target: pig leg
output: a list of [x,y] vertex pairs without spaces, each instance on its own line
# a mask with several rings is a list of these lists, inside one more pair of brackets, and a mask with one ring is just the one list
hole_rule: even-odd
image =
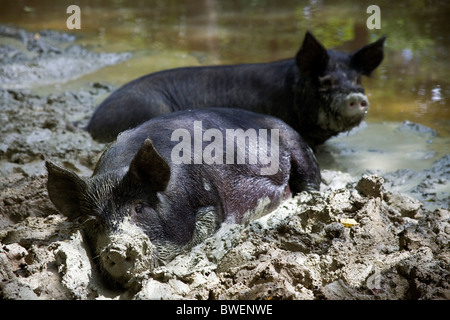
[[192,247],[202,242],[216,231],[220,224],[223,220],[223,215],[221,206],[213,207],[215,206],[208,206],[197,209],[196,214],[196,220],[194,233],[191,241],[188,246]]
[[289,183],[290,190],[294,195],[304,191],[319,191],[321,179],[320,169],[314,154],[310,147],[308,146],[302,141],[297,140],[294,144],[294,146],[291,150],[291,169]]
[[184,245],[180,246],[171,242],[162,242],[154,241],[157,249],[158,260],[163,264],[165,264],[170,261],[178,255],[186,252],[192,249],[196,245],[202,242],[211,235],[219,228],[220,224],[223,220],[222,210],[221,206],[213,207],[215,206],[209,206],[205,207],[201,207],[195,210],[196,217],[195,226],[191,239]]

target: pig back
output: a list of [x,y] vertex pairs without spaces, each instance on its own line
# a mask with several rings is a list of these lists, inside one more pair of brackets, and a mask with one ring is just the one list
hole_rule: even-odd
[[[219,202],[222,208],[224,218],[238,223],[253,217],[263,215],[272,210],[283,200],[288,186],[290,169],[290,150],[284,140],[286,133],[296,134],[292,129],[276,118],[247,111],[234,109],[211,108],[182,111],[165,115],[152,119],[133,129],[123,132],[102,156],[95,170],[94,175],[113,170],[117,170],[125,175],[132,160],[146,139],[151,139],[155,148],[170,168],[171,176],[167,188],[164,192],[169,198],[177,198],[180,203],[190,203],[190,207],[203,206],[208,203]],[[274,174],[264,175],[260,173],[263,166],[259,158],[255,163],[249,164],[249,158],[245,158],[245,163],[237,163],[237,155],[233,155],[234,162],[227,163],[227,152],[237,152],[237,143],[232,151],[226,149],[227,130],[246,129],[253,129],[258,134],[260,129],[270,130],[279,129],[281,138],[277,143],[278,148],[277,153],[278,169]],[[207,148],[211,144],[211,140],[206,139],[203,135],[210,128],[222,133],[223,159],[222,163],[206,164],[205,158],[199,157],[198,152],[205,157]],[[185,163],[175,163],[173,156],[173,151],[180,143],[179,139],[172,140],[173,132],[180,129],[189,134],[191,150],[190,160]],[[248,140],[243,153],[257,152]],[[195,144],[202,147],[196,149]],[[197,127],[201,122],[201,128]],[[198,159],[202,160],[199,164]]]

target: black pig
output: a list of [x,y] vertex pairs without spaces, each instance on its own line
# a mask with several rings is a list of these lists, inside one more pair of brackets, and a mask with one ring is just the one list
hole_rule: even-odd
[[320,144],[338,133],[349,130],[361,122],[370,106],[361,83],[361,75],[368,75],[382,62],[385,37],[350,54],[328,50],[307,31],[302,45],[295,58],[269,63],[249,64],[226,66],[199,67],[181,68],[163,71],[141,77],[124,85],[113,93],[98,106],[86,128],[94,139],[104,142],[111,141],[122,131],[132,128],[147,120],[159,115],[179,110],[214,106],[223,107],[239,108],[275,116],[283,120],[298,132],[312,146]]
[[123,132],[111,146],[106,149],[89,178],[83,178],[47,160],[49,197],[59,211],[71,219],[82,218],[89,241],[102,269],[113,279],[126,287],[136,274],[171,260],[175,256],[197,244],[213,233],[224,220],[239,223],[265,214],[276,208],[287,195],[305,190],[318,190],[320,183],[320,171],[313,153],[297,132],[275,117],[234,109],[213,108],[175,112],[152,119],[134,129]]

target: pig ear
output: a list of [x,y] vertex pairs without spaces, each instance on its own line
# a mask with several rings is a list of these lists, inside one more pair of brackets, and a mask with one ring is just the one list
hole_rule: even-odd
[[364,75],[369,76],[374,69],[379,66],[382,61],[384,57],[384,52],[383,48],[386,37],[385,35],[375,42],[367,45],[358,50],[352,54],[351,59],[351,63],[352,67],[359,71]]
[[74,173],[59,166],[50,161],[46,160],[46,165],[48,172],[48,179],[47,186],[49,197],[52,202],[60,212],[72,220],[80,216],[81,212],[80,207],[80,197],[87,188],[86,182]]
[[318,75],[322,74],[325,70],[327,66],[329,60],[329,56],[325,47],[307,30],[302,46],[296,56],[296,62],[298,67],[301,74],[306,75]]
[[170,178],[170,167],[161,156],[154,147],[153,143],[150,139],[146,139],[138,152],[130,164],[129,173],[130,177],[146,183],[150,183],[152,190],[157,191],[164,191],[166,188]]

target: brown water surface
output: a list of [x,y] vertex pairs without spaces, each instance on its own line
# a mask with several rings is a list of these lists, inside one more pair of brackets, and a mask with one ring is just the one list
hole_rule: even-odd
[[135,58],[116,66],[106,68],[67,84],[63,84],[46,90],[63,90],[92,81],[103,81],[119,85],[144,74],[167,68],[190,65],[221,64],[270,61],[293,56],[299,47],[306,30],[310,30],[328,47],[336,47],[342,50],[354,50],[384,34],[388,36],[385,61],[370,79],[365,79],[364,84],[373,104],[366,120],[370,122],[407,120],[420,123],[435,129],[441,136],[450,136],[450,73],[449,69],[450,35],[448,25],[450,6],[448,1],[376,1],[381,10],[381,30],[369,30],[365,23],[370,14],[366,13],[367,8],[374,1],[266,1],[262,0],[240,1],[197,0],[193,1],[167,0],[122,0],[108,1],[104,0],[76,1],[81,10],[81,30],[68,30],[66,26],[67,14],[66,9],[73,1],[22,0],[18,1],[2,1],[0,13],[0,24],[12,24],[29,30],[54,29],[79,35],[79,42],[100,51],[132,51]]

